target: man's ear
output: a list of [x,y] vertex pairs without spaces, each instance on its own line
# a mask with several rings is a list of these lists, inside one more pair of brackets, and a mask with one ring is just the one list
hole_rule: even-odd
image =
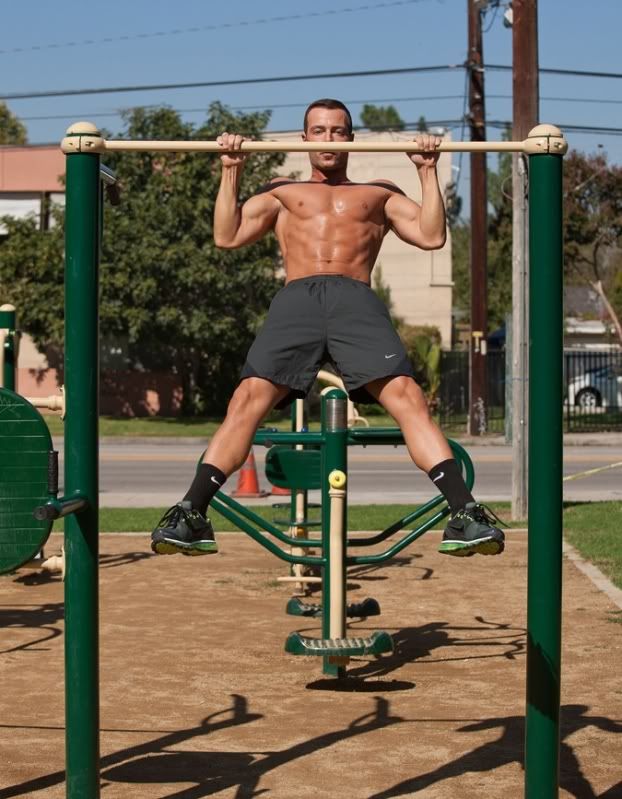
[[304,131],[301,135],[302,140],[305,141],[307,140],[306,134]]

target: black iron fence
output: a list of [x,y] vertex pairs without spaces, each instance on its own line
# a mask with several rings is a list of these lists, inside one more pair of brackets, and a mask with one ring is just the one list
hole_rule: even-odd
[[[622,430],[622,351],[565,351],[564,358],[565,398],[564,403],[564,429],[568,432],[590,432]],[[448,351],[441,354],[441,383],[439,395],[439,419],[442,427],[449,432],[463,432],[467,430],[469,391],[469,353],[464,351]],[[504,351],[492,351],[487,354],[488,371],[487,433],[503,434],[505,425],[505,387],[506,371]]]
[[[448,351],[442,353],[441,364],[441,382],[439,396],[439,414],[441,426],[446,430],[464,432],[467,428],[469,400],[469,353],[465,351]],[[488,394],[486,426],[487,432],[500,434],[504,433],[505,405],[505,351],[492,351],[487,354],[488,372]]]
[[570,432],[588,432],[622,430],[622,351],[565,351],[564,356],[565,400],[565,431]]

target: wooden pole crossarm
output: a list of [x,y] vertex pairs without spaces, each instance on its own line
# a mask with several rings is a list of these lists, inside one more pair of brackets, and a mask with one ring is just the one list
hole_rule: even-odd
[[[71,126],[61,144],[62,151],[67,154],[91,152],[98,153],[121,151],[150,152],[199,152],[224,154],[231,151],[223,148],[215,141],[105,140],[94,124],[86,122],[78,122]],[[244,153],[265,152],[392,152],[415,153],[424,151],[416,141],[358,141],[336,142],[282,141],[244,141],[239,150]],[[443,142],[437,148],[437,152],[517,152],[529,154],[543,153],[564,154],[569,146],[560,129],[552,125],[542,124],[532,129],[525,141]]]

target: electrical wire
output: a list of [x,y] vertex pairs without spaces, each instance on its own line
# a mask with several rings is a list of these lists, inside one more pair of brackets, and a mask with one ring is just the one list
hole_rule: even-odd
[[[358,99],[343,99],[344,103],[350,106],[381,103],[412,102],[433,102],[449,100],[463,99],[463,94],[444,95],[409,97],[393,97]],[[267,103],[259,105],[252,105],[230,106],[230,110],[235,112],[244,111],[306,108],[308,103]],[[597,104],[609,104],[622,105],[622,100],[568,97],[558,97],[540,96],[540,102],[559,102]],[[84,112],[68,112],[61,114],[29,116],[15,116],[21,121],[47,121],[79,118]],[[88,112],[89,118],[108,118],[120,116],[128,108],[119,108],[107,111],[95,112]],[[207,105],[193,108],[170,108],[174,112],[182,114],[205,113],[207,109]],[[486,100],[499,99],[511,100],[513,95],[505,94],[493,94],[487,93]],[[157,104],[139,106],[146,109],[162,107]],[[462,110],[466,114],[466,107]]]
[[5,55],[54,49],[59,49],[134,41],[188,34],[192,34],[274,23],[294,21],[367,11],[405,6],[423,2],[425,0],[389,0],[391,1],[336,9],[253,19],[240,21],[182,28],[145,33],[130,34],[78,41],[74,41],[0,49],[0,55]]
[[[444,65],[339,72],[238,79],[219,81],[201,81],[185,83],[133,85],[126,86],[72,89],[52,90],[36,92],[19,92],[0,95],[0,101],[34,99],[67,96],[80,96],[113,93],[123,93],[143,91],[156,91],[223,86],[248,85],[263,83],[278,83],[311,80],[379,76],[404,74],[427,73],[451,71],[464,68],[466,64],[450,64]],[[540,74],[552,74],[577,77],[622,78],[622,73],[616,73],[548,68],[540,68]],[[513,71],[511,66],[488,64],[483,69],[491,71]]]
[[52,90],[37,92],[22,92],[0,95],[0,100],[4,101],[11,100],[34,99],[65,96],[77,96],[144,91],[176,90],[180,89],[260,84],[261,83],[276,83],[325,79],[378,76],[422,73],[445,72],[463,68],[462,64],[443,65],[342,72],[279,76],[260,78],[250,78],[215,81],[202,81],[185,83],[165,84],[154,84],[127,86],[56,90]]

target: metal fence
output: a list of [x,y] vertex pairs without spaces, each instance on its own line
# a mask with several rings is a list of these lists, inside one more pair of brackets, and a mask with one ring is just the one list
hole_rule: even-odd
[[[622,351],[583,351],[577,350],[564,352],[564,368],[565,388],[564,415],[566,432],[600,432],[622,430]],[[463,432],[467,430],[469,391],[469,353],[464,351],[442,352],[441,365],[441,385],[439,395],[439,417],[442,428],[450,432]],[[506,372],[504,351],[493,351],[488,353],[488,404],[487,433],[503,434],[505,423],[505,386]]]
[[564,355],[565,397],[565,431],[570,432],[588,432],[622,430],[622,351],[566,351]]
[[[467,428],[469,404],[469,353],[465,351],[447,351],[442,353],[441,362],[441,382],[439,396],[439,413],[441,426],[446,430],[464,432]],[[490,351],[487,356],[488,389],[486,429],[489,433],[503,434],[504,430],[505,408],[505,351]]]

